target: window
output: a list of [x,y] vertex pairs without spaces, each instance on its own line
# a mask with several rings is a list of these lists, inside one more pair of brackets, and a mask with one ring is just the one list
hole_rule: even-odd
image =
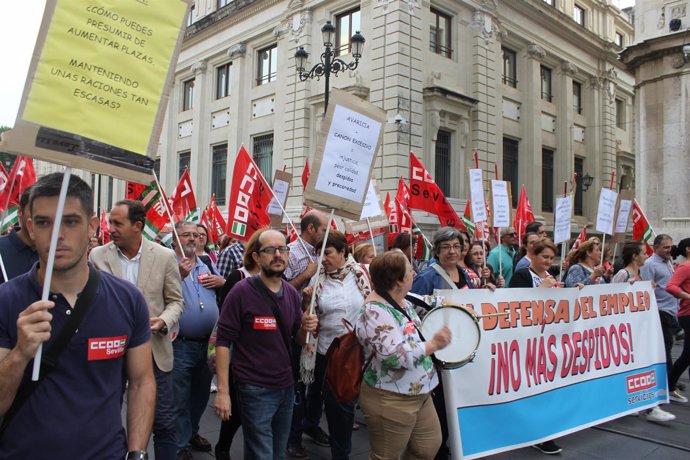
[[217,9],[219,9],[231,3],[234,0],[217,0]]
[[519,141],[503,137],[503,180],[510,182],[510,189],[512,196],[512,206],[516,208],[518,201],[518,142]]
[[616,98],[615,102],[616,104],[616,126],[620,129],[626,130],[626,122],[625,117],[626,119],[625,108],[625,101],[621,99]]
[[227,63],[227,64],[217,67],[216,74],[216,99],[220,99],[226,97],[230,95],[230,87],[231,67],[231,63]]
[[334,52],[336,56],[347,54],[351,52],[350,40],[353,35],[361,30],[360,16],[360,12],[359,8],[354,9],[336,16],[336,40]]
[[573,18],[575,22],[584,27],[585,25],[585,14],[586,12],[584,8],[576,4],[574,6]]
[[272,166],[273,144],[273,133],[254,137],[253,142],[253,158],[262,173],[266,179],[270,183],[271,179],[273,176]]
[[548,67],[541,66],[541,99],[550,102],[552,101],[552,94],[551,73],[551,69],[547,68]]
[[577,182],[575,191],[574,204],[574,215],[583,215],[583,192],[582,179],[584,172],[584,159],[580,157],[574,157],[574,171],[577,175]]
[[544,2],[545,3],[551,6],[555,6],[554,2],[556,1],[554,0],[543,0]]
[[615,35],[615,42],[620,48],[624,47],[624,37],[622,33],[616,32]]
[[510,86],[515,88],[517,83],[516,54],[514,51],[504,48],[502,48],[503,58],[503,84]]
[[187,19],[186,24],[187,27],[191,26],[194,22],[195,6],[196,5],[191,5]]
[[582,84],[578,82],[572,81],[573,92],[573,111],[579,114],[582,114]]
[[435,149],[435,169],[434,180],[445,196],[449,196],[450,191],[451,161],[451,132],[439,129]]
[[178,178],[182,177],[182,175],[184,172],[185,168],[189,169],[191,157],[191,153],[188,151],[186,152],[180,152],[178,156]]
[[543,147],[542,152],[542,212],[553,212],[554,200],[554,151]]
[[189,110],[193,108],[194,86],[194,78],[183,82],[183,101],[182,110],[185,111]]
[[450,16],[432,8],[431,9],[430,40],[430,50],[435,53],[450,58],[452,51],[450,47],[451,39],[451,20]]
[[257,55],[258,59],[257,86],[274,81],[276,80],[277,70],[277,45],[273,45],[258,51]]
[[211,193],[216,195],[216,204],[222,206],[226,204],[226,180],[227,158],[227,144],[225,144],[212,146],[211,188]]

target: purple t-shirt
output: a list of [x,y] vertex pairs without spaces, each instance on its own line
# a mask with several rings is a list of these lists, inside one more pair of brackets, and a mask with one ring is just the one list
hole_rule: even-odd
[[[229,347],[233,345],[231,363],[234,381],[241,383],[245,383],[267,388],[286,388],[294,383],[290,358],[284,339],[279,330],[271,307],[260,290],[265,288],[254,284],[253,276],[238,282],[229,293],[224,302],[218,325],[217,338],[217,346]],[[282,296],[278,296],[268,289],[264,291],[274,299],[281,314],[283,325],[287,330],[292,344],[301,324],[302,313],[300,296],[295,288],[283,280],[282,285]]]

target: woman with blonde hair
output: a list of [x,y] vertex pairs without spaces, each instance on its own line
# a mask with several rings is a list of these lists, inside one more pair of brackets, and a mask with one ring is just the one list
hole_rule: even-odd
[[572,287],[605,283],[604,276],[611,276],[611,270],[606,270],[601,264],[601,248],[599,240],[589,239],[580,245],[569,257],[569,267],[565,279],[565,287]]
[[356,246],[353,252],[354,260],[359,263],[367,265],[371,263],[375,256],[374,246],[370,243],[364,243]]

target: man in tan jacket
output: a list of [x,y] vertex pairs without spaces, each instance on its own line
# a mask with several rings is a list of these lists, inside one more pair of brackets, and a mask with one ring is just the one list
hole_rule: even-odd
[[124,200],[116,203],[109,215],[109,230],[112,241],[106,245],[95,248],[90,253],[89,260],[99,269],[135,284],[143,293],[149,307],[154,369],[157,385],[156,415],[153,429],[155,458],[163,460],[175,459],[177,450],[172,379],[173,358],[172,343],[168,333],[177,323],[184,307],[179,269],[174,252],[160,245],[143,238],[146,210],[140,201]]

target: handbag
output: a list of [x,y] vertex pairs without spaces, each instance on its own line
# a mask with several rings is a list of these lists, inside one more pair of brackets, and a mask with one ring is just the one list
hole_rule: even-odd
[[326,355],[326,382],[332,394],[339,403],[349,403],[358,398],[364,372],[372,361],[374,354],[372,353],[365,363],[364,358],[364,350],[357,337],[353,327],[344,317],[342,321],[348,332],[336,337],[328,348]]
[[23,382],[19,388],[12,404],[9,409],[5,414],[0,425],[0,437],[19,410],[28,399],[40,383],[45,380],[46,375],[57,367],[59,356],[76,332],[82,320],[90,308],[96,293],[100,278],[100,272],[92,266],[89,266],[89,277],[84,289],[79,295],[71,314],[63,327],[59,332],[55,341],[51,346],[43,355],[41,362],[41,369],[39,379],[35,381]]

